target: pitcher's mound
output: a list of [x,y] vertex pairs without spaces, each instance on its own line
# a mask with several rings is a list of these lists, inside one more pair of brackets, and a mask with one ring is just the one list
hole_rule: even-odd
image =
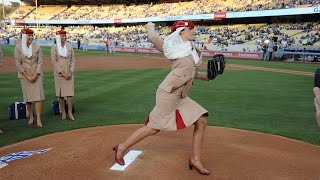
[[143,151],[134,162],[123,171],[114,171],[109,169],[114,165],[114,154],[112,147],[122,141],[142,125],[117,125],[82,129],[48,135],[8,146],[0,149],[0,157],[13,152],[27,151],[51,148],[47,153],[32,156],[28,158],[10,161],[6,167],[0,169],[0,179],[107,179],[131,179],[135,180],[142,179],[170,179],[174,180],[197,179],[264,179],[268,180],[273,179],[320,179],[320,147],[287,138],[249,131],[211,126],[207,127],[202,152],[202,164],[213,173],[209,176],[202,176],[194,170],[190,171],[187,164],[192,152],[192,127],[176,132],[161,132],[154,136],[145,139],[131,148]]

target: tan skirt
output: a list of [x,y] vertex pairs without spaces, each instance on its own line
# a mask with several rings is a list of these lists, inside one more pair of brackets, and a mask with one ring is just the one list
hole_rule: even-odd
[[32,83],[29,80],[25,79],[20,79],[23,94],[23,98],[24,102],[31,102],[40,101],[45,99],[45,96],[43,86],[43,77],[41,76],[39,76],[36,82]]
[[189,97],[181,98],[181,94],[183,87],[182,87],[170,93],[158,88],[156,95],[156,104],[150,114],[145,123],[148,127],[159,130],[171,131],[175,131],[179,129],[182,129],[189,126],[193,124],[203,115],[208,117],[208,111],[191,99]]
[[74,76],[71,77],[71,79],[67,80],[63,77],[58,76],[54,76],[55,84],[55,86],[56,96],[61,97],[75,96],[74,95]]

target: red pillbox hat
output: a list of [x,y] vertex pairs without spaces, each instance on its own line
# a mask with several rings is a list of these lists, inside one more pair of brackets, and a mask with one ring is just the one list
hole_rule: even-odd
[[194,28],[194,23],[190,21],[186,21],[182,20],[183,21],[178,21],[174,22],[173,26],[171,28],[171,32],[174,32],[177,28],[182,27],[189,27]]
[[21,33],[24,34],[34,34],[34,31],[28,28],[25,28],[21,30]]
[[58,31],[57,30],[56,35],[66,34],[67,32],[63,29],[62,29]]

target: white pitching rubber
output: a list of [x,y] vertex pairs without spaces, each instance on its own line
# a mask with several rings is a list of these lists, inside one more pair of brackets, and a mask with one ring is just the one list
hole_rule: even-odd
[[130,150],[124,157],[125,164],[126,165],[122,166],[116,163],[110,168],[110,170],[123,171],[137,158],[141,153],[142,155],[142,151],[134,150]]

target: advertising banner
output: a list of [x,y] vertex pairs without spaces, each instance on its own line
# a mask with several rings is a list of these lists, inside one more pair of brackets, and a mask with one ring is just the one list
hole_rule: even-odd
[[[233,58],[250,59],[262,59],[262,54],[260,53],[255,53],[237,52],[227,52],[209,51],[204,51],[202,56],[206,56],[211,57],[217,54],[222,54],[226,57]],[[157,49],[153,48],[116,48],[116,51],[119,52],[129,52],[146,53],[160,53]]]
[[228,16],[226,14],[228,13],[224,12],[215,12],[214,14],[214,18],[215,20],[220,19],[218,20],[224,19]]

